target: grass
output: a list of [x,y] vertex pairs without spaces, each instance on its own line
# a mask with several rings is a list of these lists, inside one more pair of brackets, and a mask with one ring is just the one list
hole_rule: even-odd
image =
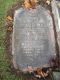
[[10,72],[8,71],[10,70],[9,65],[7,62],[7,60],[5,56],[6,52],[5,51],[5,46],[4,42],[6,34],[6,28],[5,24],[7,11],[9,8],[10,7],[12,7],[10,6],[18,1],[16,0],[0,0],[0,80],[22,80],[22,78],[19,78]]

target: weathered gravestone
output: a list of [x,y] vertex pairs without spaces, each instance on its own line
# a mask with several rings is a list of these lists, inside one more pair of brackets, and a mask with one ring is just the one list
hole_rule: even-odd
[[56,0],[54,0],[51,2],[52,8],[52,13],[54,14],[54,18],[56,27],[57,37],[58,44],[59,46],[59,51],[60,49],[60,7],[57,5],[60,4],[60,1],[58,0],[54,1]]
[[60,80],[60,72],[53,72],[54,80]]
[[50,15],[46,9],[39,5],[39,6],[36,7],[36,9],[32,9],[28,10],[23,8],[21,8],[15,11],[13,26],[13,30],[12,43],[12,49],[13,59],[13,63],[15,68],[20,68],[18,69],[22,70],[28,67],[28,66],[37,67],[50,66],[49,64],[49,60],[54,57],[56,53],[55,52],[55,44],[54,33],[52,19]]

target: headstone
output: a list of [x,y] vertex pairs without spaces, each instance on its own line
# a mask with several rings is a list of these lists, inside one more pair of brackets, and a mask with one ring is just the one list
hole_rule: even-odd
[[53,72],[54,80],[60,80],[60,72]]
[[39,5],[39,6],[36,7],[36,9],[32,9],[28,10],[23,8],[21,8],[15,11],[13,26],[13,30],[12,43],[12,49],[13,59],[13,63],[15,68],[20,68],[18,69],[22,70],[28,67],[29,66],[35,67],[38,68],[36,67],[50,66],[49,64],[49,60],[55,56],[56,55],[55,50],[55,44],[54,33],[52,19],[50,15],[46,9]]
[[54,0],[52,0],[51,5],[52,3],[52,11],[54,15],[55,25],[56,25],[57,37],[59,48],[60,51],[60,7],[57,5],[60,4],[60,1],[56,0],[58,1]]

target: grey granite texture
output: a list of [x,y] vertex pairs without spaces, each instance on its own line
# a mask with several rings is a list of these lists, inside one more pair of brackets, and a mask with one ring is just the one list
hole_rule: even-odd
[[26,68],[27,68],[27,66],[37,67],[50,66],[49,63],[50,59],[54,57],[56,55],[55,50],[55,43],[54,32],[53,28],[52,19],[50,15],[46,9],[39,5],[39,6],[36,7],[36,9],[32,9],[28,10],[23,8],[21,8],[15,11],[13,26],[13,30],[12,43],[12,47],[13,61],[15,68],[18,68],[22,70]]

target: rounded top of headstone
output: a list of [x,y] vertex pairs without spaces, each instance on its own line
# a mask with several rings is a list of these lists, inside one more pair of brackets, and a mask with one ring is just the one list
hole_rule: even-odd
[[53,28],[52,19],[49,13],[48,14],[48,10],[47,10],[43,7],[39,5],[34,9],[31,9],[29,10],[21,7],[21,8],[15,11],[14,19],[13,26],[14,24],[13,28],[15,29],[13,29],[14,35],[13,33],[14,40],[13,44],[14,43],[13,47],[14,45],[14,51],[13,49],[14,55],[13,53],[14,58],[17,68],[21,69],[22,70],[25,68],[27,68],[27,66],[38,67],[44,67],[42,66],[46,65],[50,66],[49,63],[50,58],[54,56],[55,52],[54,45],[54,37]]

